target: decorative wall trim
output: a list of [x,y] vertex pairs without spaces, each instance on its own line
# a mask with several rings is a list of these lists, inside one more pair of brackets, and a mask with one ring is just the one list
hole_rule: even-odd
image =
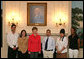
[[[51,36],[59,36],[61,34],[57,33],[51,33]],[[39,35],[44,36],[46,36],[46,33],[39,33]],[[27,33],[27,35],[31,35],[33,33]],[[65,33],[65,36],[69,35],[67,34],[69,33]],[[8,34],[7,32],[6,35]],[[19,32],[19,34],[20,34],[20,33]]]

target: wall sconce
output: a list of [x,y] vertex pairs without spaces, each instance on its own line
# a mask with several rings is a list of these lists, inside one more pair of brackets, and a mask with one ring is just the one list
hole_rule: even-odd
[[10,25],[14,24],[17,26],[18,26],[18,23],[20,19],[19,14],[18,12],[12,12],[7,15],[8,22],[8,26],[12,26]]
[[65,22],[64,24],[61,20],[61,18],[59,23],[56,23],[57,28],[59,26],[65,26]]
[[15,24],[17,26],[18,26],[18,22],[14,20],[16,19],[12,18],[8,23],[9,26],[12,26],[10,25]]

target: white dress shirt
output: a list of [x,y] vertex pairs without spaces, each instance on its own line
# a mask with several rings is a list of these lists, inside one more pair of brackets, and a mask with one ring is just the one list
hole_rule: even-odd
[[[64,47],[66,48],[60,53],[66,53],[67,51],[68,40],[65,36],[62,42],[62,37],[60,40],[60,37],[58,37],[56,42],[56,46],[58,46],[58,51],[59,51]],[[57,52],[57,51],[56,50],[56,52]]]
[[17,48],[18,46],[17,42],[19,34],[15,33],[13,34],[11,31],[10,34],[9,32],[7,36],[7,40],[8,46],[12,47],[10,48],[14,48],[13,44],[14,46],[15,44]]
[[[53,48],[53,54],[55,50],[55,40],[50,36],[48,39],[48,45],[47,50],[52,50]],[[43,52],[45,49],[45,45],[47,38],[46,36],[42,41],[42,48]]]

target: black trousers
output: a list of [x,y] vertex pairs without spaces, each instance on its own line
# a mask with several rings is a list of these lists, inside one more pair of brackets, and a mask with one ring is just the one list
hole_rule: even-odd
[[31,58],[39,58],[38,55],[40,54],[37,52],[31,52],[30,57]]
[[17,50],[18,49],[14,50],[8,46],[8,58],[16,58],[17,52]]
[[43,58],[43,52],[41,50],[41,54],[38,54],[38,58]]
[[28,50],[26,53],[23,54],[21,51],[18,51],[18,58],[29,58]]

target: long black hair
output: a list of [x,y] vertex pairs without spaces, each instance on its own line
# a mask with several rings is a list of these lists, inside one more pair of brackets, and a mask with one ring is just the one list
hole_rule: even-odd
[[22,37],[22,32],[25,31],[25,38],[27,35],[26,30],[22,30],[20,34],[20,37]]

